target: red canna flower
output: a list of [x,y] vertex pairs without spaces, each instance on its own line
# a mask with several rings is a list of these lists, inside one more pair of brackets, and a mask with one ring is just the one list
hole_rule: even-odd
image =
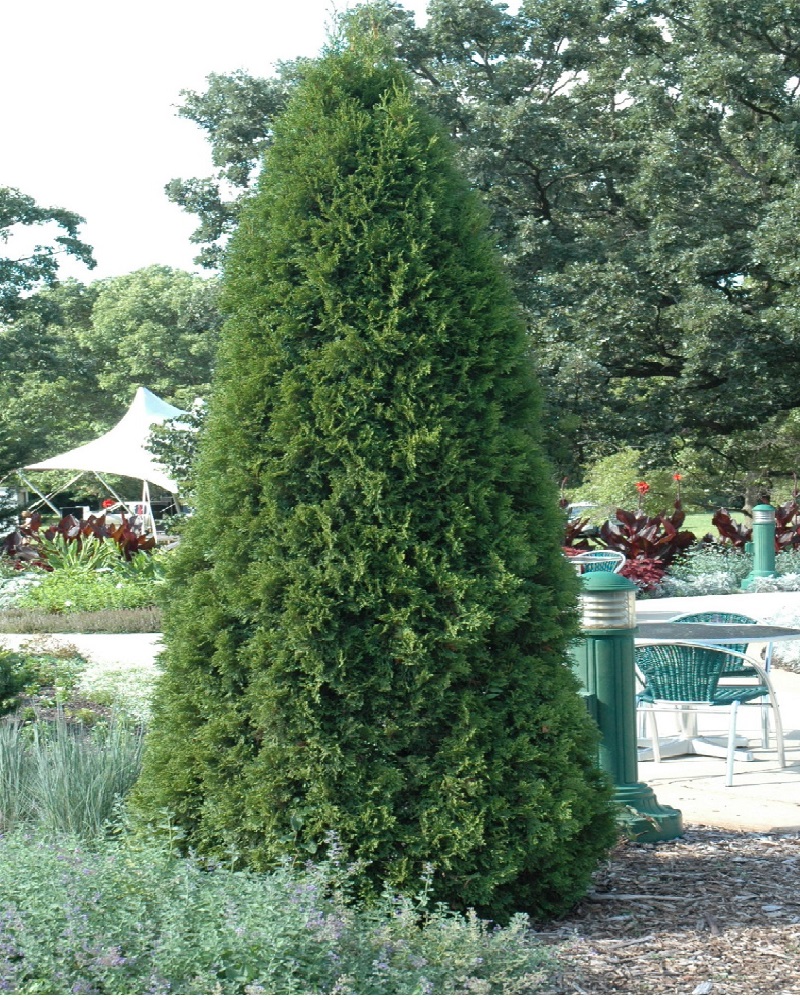
[[642,497],[646,495],[650,488],[649,484],[645,481],[640,481],[636,483],[636,488],[638,492]]

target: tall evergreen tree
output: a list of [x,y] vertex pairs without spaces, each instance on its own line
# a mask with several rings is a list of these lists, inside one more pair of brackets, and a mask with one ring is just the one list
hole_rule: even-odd
[[559,552],[560,524],[552,481],[538,442],[538,395],[530,373],[524,328],[489,237],[483,211],[453,163],[448,140],[414,102],[401,71],[348,49],[328,54],[308,73],[278,124],[257,193],[246,206],[227,261],[224,296],[226,323],[200,458],[197,512],[181,546],[165,626],[165,670],[136,801],[145,818],[167,809],[201,853],[235,852],[244,864],[263,869],[285,854],[314,855],[330,830],[364,866],[364,885],[412,885],[425,861],[434,865],[438,898],[500,917],[519,909],[541,914],[563,911],[576,901],[615,833],[607,786],[595,763],[596,739],[567,664],[566,648],[575,633],[576,578]]

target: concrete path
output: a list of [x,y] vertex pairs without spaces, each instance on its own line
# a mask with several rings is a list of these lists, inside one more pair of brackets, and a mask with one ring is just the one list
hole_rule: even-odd
[[56,633],[45,635],[17,634],[0,634],[0,647],[15,650],[27,645],[34,649],[73,646],[89,661],[99,664],[128,664],[132,667],[145,666],[152,663],[158,651],[162,648],[161,635],[156,633],[112,634],[103,634]]

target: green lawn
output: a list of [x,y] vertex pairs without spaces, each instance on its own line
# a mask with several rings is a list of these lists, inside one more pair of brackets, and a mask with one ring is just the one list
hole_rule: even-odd
[[711,523],[711,519],[713,515],[711,512],[703,512],[699,513],[687,513],[682,529],[692,531],[698,538],[702,538],[703,535],[710,532],[716,538],[718,533]]

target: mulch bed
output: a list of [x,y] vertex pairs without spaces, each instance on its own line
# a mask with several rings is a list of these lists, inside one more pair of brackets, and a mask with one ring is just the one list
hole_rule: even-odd
[[541,942],[557,948],[558,970],[541,992],[560,994],[719,994],[736,995],[800,993],[800,834],[761,834],[732,832],[692,826],[681,839],[648,846],[621,842],[604,868],[597,873],[592,891],[567,918],[538,928]]

